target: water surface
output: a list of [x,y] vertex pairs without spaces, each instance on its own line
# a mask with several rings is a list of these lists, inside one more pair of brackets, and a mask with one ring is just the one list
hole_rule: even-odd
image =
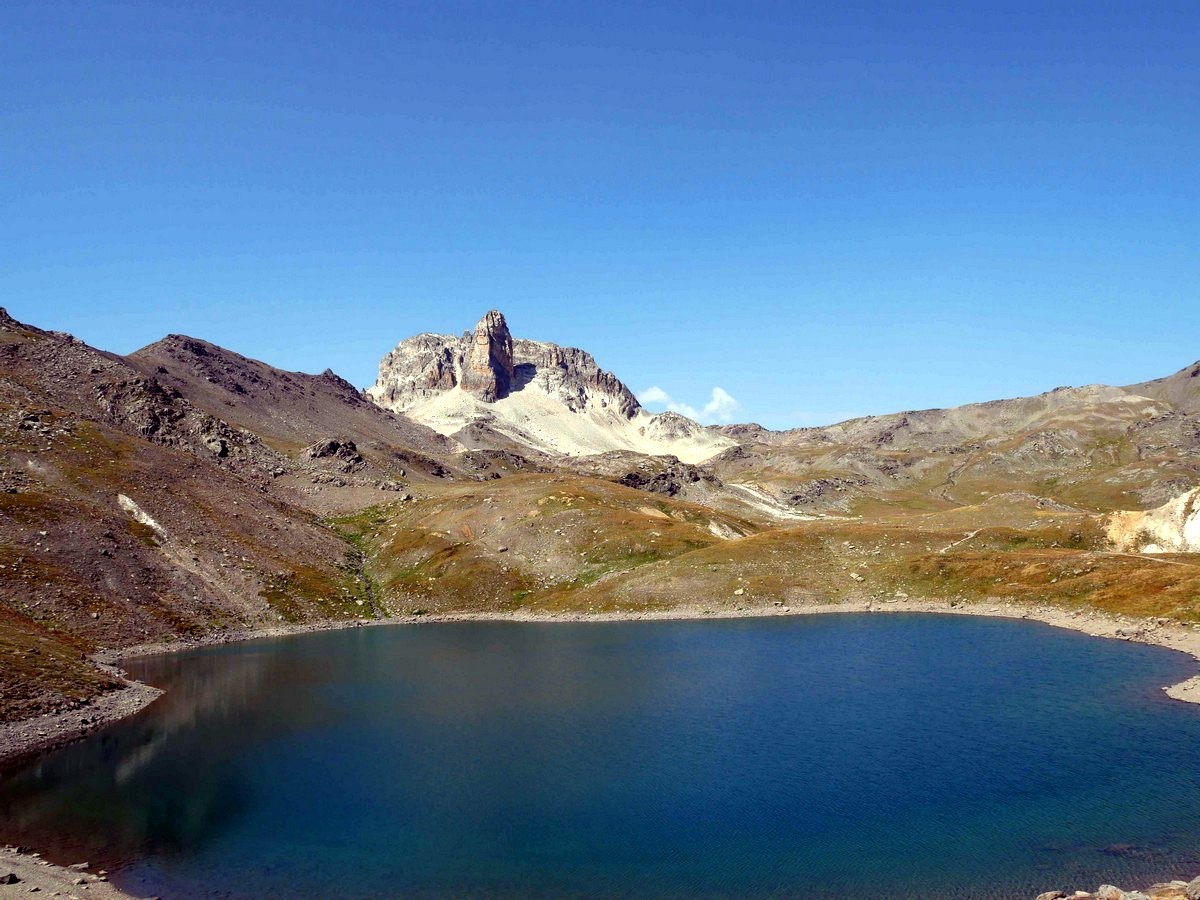
[[169,692],[141,715],[3,776],[0,793],[4,840],[43,848],[65,863],[87,858],[130,892],[171,897],[572,896],[849,897],[1030,897],[1050,887],[1132,884],[1200,874],[1200,708],[1166,699],[1160,687],[1195,674],[1193,660],[1159,648],[1104,641],[1024,621],[919,615],[841,615],[716,621],[552,624],[453,623],[330,632],[129,661],[131,672]]

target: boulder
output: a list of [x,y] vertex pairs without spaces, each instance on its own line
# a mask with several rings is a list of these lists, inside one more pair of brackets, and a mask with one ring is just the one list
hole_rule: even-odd
[[1186,885],[1185,892],[1189,900],[1200,900],[1200,877],[1197,877]]
[[365,463],[354,441],[343,438],[326,438],[306,448],[306,454],[309,459],[317,459],[336,462],[338,470],[347,474],[362,468]]

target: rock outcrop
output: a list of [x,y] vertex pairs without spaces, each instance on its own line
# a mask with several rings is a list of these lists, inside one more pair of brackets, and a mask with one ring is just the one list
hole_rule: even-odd
[[477,323],[463,360],[461,385],[464,390],[488,403],[509,395],[512,387],[514,374],[513,341],[503,314],[497,310],[491,310]]
[[578,348],[564,347],[552,343],[512,338],[503,313],[492,309],[481,318],[472,332],[459,336],[424,333],[404,340],[380,362],[378,381],[365,393],[386,409],[407,413],[425,402],[458,388],[485,403],[493,403],[533,384],[574,412],[581,412],[590,405],[613,409],[626,418],[632,418],[641,407],[632,392],[612,373],[600,369],[592,355]]
[[1159,507],[1145,511],[1118,511],[1109,516],[1107,528],[1109,540],[1119,549],[1131,552],[1154,553],[1177,553],[1200,552],[1200,488],[1195,488],[1178,496]]

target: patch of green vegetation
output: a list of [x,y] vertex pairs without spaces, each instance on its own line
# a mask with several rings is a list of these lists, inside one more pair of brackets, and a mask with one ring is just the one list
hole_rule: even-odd
[[381,529],[390,523],[389,507],[382,505],[374,505],[352,514],[331,518],[327,522],[339,536],[361,550],[367,550],[372,539],[376,537]]
[[[579,573],[568,585],[574,587],[584,587],[593,584],[601,578],[616,572],[631,571],[651,563],[658,562],[678,554],[665,555],[658,550],[632,550],[626,553],[614,555],[604,554],[591,554],[586,559],[589,566]],[[688,549],[706,545],[694,543]]]
[[576,508],[572,504],[565,500],[556,496],[549,496],[538,500],[536,506],[539,517],[550,517],[570,510]]
[[358,586],[357,579],[343,574],[343,578],[335,578],[315,566],[295,565],[289,574],[270,576],[259,594],[286,622],[295,623],[311,618],[313,613],[326,618],[348,618],[362,615],[362,609],[355,601],[362,597],[353,589]]
[[50,495],[37,491],[23,491],[17,494],[0,493],[0,515],[4,515],[23,525],[31,526],[54,521],[62,517],[58,502]]

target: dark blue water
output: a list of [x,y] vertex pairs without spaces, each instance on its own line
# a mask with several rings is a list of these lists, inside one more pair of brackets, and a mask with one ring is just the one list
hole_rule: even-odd
[[1180,654],[1006,620],[908,615],[844,616],[698,622],[546,624],[462,623],[342,631],[138,660],[128,668],[169,693],[140,716],[4,776],[0,784],[0,839],[50,849],[52,858],[106,865],[118,885],[141,895],[246,897],[495,896],[1030,897],[1047,888],[1141,883],[1200,874],[1200,708],[1165,699],[1160,686],[1194,675],[1195,663]]

